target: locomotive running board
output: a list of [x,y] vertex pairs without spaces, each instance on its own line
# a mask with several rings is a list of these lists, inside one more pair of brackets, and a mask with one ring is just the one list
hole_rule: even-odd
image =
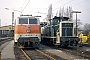
[[56,38],[56,36],[41,36],[41,38]]

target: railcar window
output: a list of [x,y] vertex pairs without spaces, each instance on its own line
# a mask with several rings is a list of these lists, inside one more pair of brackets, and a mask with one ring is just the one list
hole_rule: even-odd
[[19,24],[28,24],[28,18],[19,18]]
[[29,24],[37,24],[37,19],[35,18],[29,18]]

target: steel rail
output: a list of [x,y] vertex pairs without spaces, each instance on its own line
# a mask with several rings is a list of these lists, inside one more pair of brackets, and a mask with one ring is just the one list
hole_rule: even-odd
[[21,50],[26,58],[27,60],[31,60],[29,56],[27,55],[23,49],[21,49]]
[[[56,60],[56,59],[43,52],[37,49],[35,49],[36,51],[47,57],[51,60]],[[31,59],[24,50],[20,48],[20,49],[26,58],[27,60],[31,60]]]
[[75,54],[79,56],[84,57],[90,59],[90,56],[82,53],[81,54],[79,50],[79,53],[78,50],[74,51],[73,50],[61,49],[62,50],[67,51],[65,52],[69,52],[75,55]]
[[52,60],[56,60],[56,59],[52,57],[41,51],[37,49],[35,50],[47,57],[51,59]]

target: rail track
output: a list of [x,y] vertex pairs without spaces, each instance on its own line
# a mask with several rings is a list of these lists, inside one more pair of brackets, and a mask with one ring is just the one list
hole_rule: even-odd
[[24,55],[21,50],[22,49],[19,49],[16,45],[14,48],[15,59],[18,60],[28,60]]
[[[54,56],[52,56],[54,55],[48,52],[46,52],[42,49],[43,50],[35,49],[21,49],[19,50],[23,52],[22,55],[23,55],[22,58],[24,58],[24,59],[25,60],[66,60],[64,58],[60,58],[59,56],[59,58]],[[56,49],[64,51],[73,55],[80,56],[85,59],[90,59],[90,51],[83,50],[74,48],[75,49],[71,48],[54,48]],[[22,60],[23,59],[18,59],[18,60]],[[27,58],[25,59],[24,57],[25,57]],[[21,58],[22,57],[20,57],[20,58]]]
[[28,49],[30,50],[26,49],[21,49],[21,50],[26,58],[28,59],[26,60],[58,60],[45,53],[37,49]]
[[[85,50],[84,48],[84,50],[79,48],[76,48],[72,47],[74,48],[70,47],[65,48],[61,47],[63,48],[53,46],[49,46],[49,47],[59,50],[66,51],[64,52],[69,53],[76,56],[80,56],[84,58],[89,60],[90,58],[90,51],[89,50]],[[47,45],[46,44],[46,46],[47,46]],[[82,48],[83,48],[83,47],[82,46]]]
[[13,39],[11,38],[0,38],[0,46],[6,42],[11,41]]
[[65,59],[57,56],[51,53],[46,51],[43,49],[36,49],[28,48],[28,49],[17,47],[19,46],[15,46],[14,48],[14,52],[16,60],[65,60]]
[[59,50],[60,50],[71,53],[73,55],[84,57],[86,59],[90,59],[90,51],[89,51],[78,49],[66,48],[59,48]]

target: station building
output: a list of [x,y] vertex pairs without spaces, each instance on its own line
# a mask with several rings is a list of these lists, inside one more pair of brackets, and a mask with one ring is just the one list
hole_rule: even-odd
[[10,25],[6,25],[8,26],[4,26],[0,27],[0,37],[13,37],[14,35],[14,26]]

